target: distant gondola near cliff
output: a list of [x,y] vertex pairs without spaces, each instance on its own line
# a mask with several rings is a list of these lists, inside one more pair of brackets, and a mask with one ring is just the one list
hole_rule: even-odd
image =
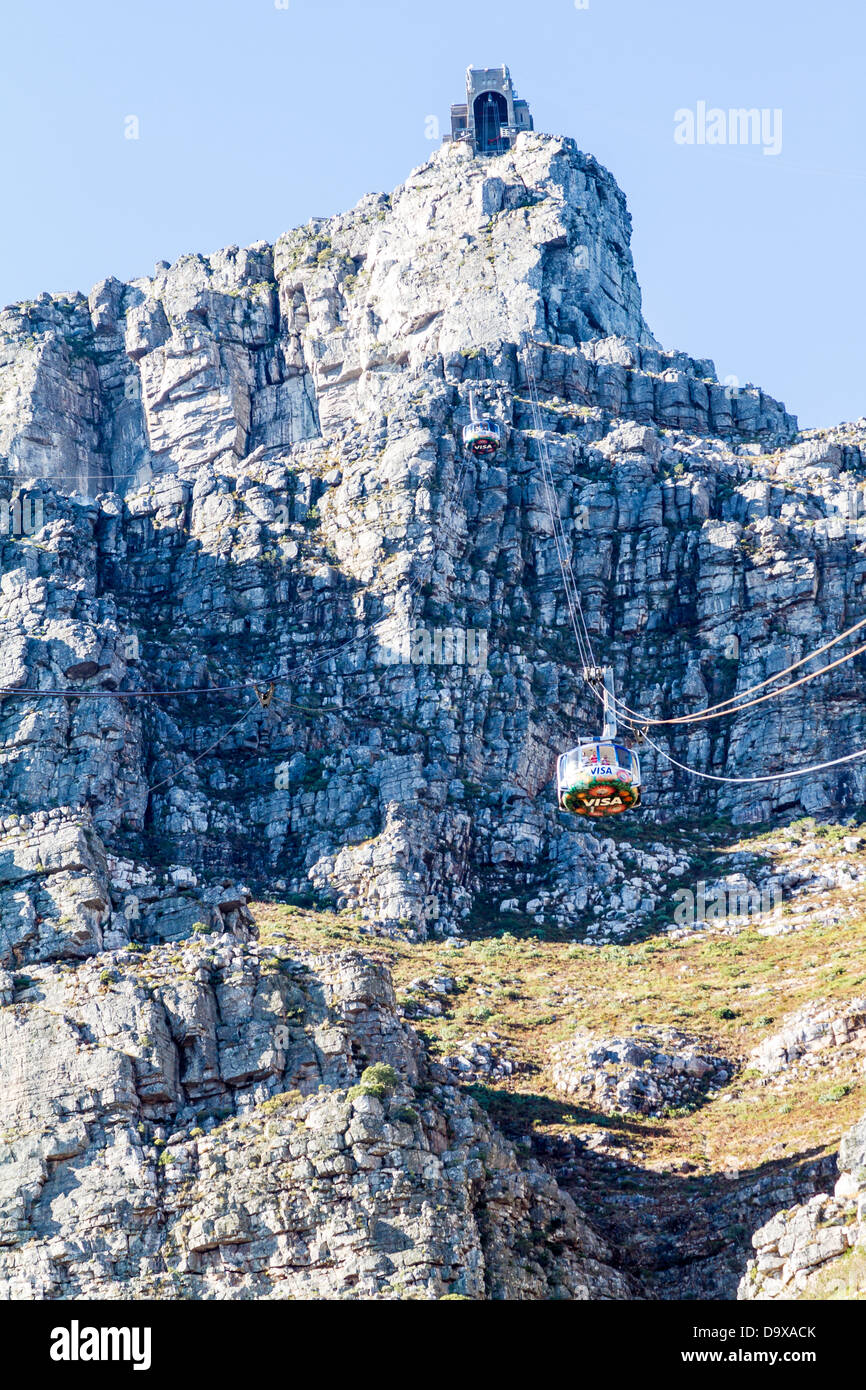
[[464,427],[462,436],[464,448],[477,458],[492,458],[499,450],[501,443],[501,430],[495,421],[489,416],[485,417],[479,412],[474,392],[470,396],[470,423]]

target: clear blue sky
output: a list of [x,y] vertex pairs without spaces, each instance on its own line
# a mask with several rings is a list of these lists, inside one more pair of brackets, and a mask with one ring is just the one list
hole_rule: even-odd
[[[0,304],[47,290],[84,289],[110,273],[124,279],[151,272],[155,260],[275,237],[290,226],[349,207],[366,191],[391,189],[429,155],[425,119],[435,113],[446,130],[449,104],[462,98],[465,66],[506,63],[540,130],[568,134],[610,168],[626,193],[634,221],[633,249],[649,324],[663,344],[713,358],[720,373],[756,382],[785,401],[807,427],[866,415],[864,230],[866,226],[865,89],[866,7],[854,0],[593,0],[582,10],[571,0],[403,0],[271,0],[41,0],[3,5],[0,21],[0,113],[3,207],[0,223]],[[701,102],[713,107],[782,108],[782,153],[768,157],[760,147],[674,143],[674,112]],[[124,139],[126,116],[140,120],[140,139]]]

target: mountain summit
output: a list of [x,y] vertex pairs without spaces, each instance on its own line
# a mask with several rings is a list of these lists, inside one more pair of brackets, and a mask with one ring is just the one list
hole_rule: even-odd
[[[352,951],[333,962],[260,936],[253,896],[403,941],[457,941],[511,926],[603,945],[670,924],[672,886],[703,871],[703,826],[850,812],[864,800],[864,764],[852,761],[799,780],[747,781],[848,753],[866,742],[859,663],[724,720],[664,729],[644,752],[643,836],[599,835],[555,810],[553,758],[599,722],[572,639],[543,466],[546,458],[592,643],[631,709],[674,720],[773,676],[851,624],[860,611],[866,568],[859,508],[866,473],[866,422],[799,435],[795,418],[757,387],[721,385],[710,361],[660,347],[643,318],[625,199],[612,176],[568,139],[515,128],[503,153],[482,156],[465,139],[450,140],[397,189],[267,242],[158,264],[153,276],[7,307],[0,316],[0,494],[8,524],[1,538],[0,979],[4,1124],[11,1153],[1,1265],[10,1283],[54,1297],[165,1293],[176,1273],[187,1296],[394,1296],[403,1279],[424,1296],[626,1297],[632,1285],[556,1183],[506,1146],[400,1017],[387,971]],[[492,460],[469,457],[460,443],[475,397],[499,428],[503,446]],[[549,1266],[533,1259],[537,1230],[558,1249]],[[532,410],[526,362],[539,390],[542,431]]]

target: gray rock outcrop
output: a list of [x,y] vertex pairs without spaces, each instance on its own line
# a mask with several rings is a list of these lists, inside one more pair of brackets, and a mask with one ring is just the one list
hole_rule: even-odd
[[808,1295],[810,1277],[820,1272],[831,1276],[826,1282],[835,1296],[845,1298],[862,1297],[862,1264],[847,1267],[839,1262],[836,1277],[832,1277],[840,1257],[859,1249],[861,1257],[866,1244],[866,1122],[862,1120],[843,1136],[838,1155],[839,1176],[832,1194],[820,1192],[807,1202],[781,1212],[753,1233],[752,1244],[757,1254],[749,1262],[736,1296],[741,1300],[786,1300]]
[[[78,965],[42,965],[16,981],[0,976],[0,1298],[357,1298],[378,1297],[563,1298],[628,1297],[630,1282],[609,1266],[610,1250],[537,1162],[520,1160],[467,1096],[432,1081],[418,1038],[398,1017],[388,972],[354,953],[325,958],[240,942],[228,933],[199,933],[181,944],[118,951]],[[380,1097],[363,1083],[365,1067],[393,1068],[394,1088]]]
[[710,1052],[705,1041],[674,1029],[648,1027],[627,1037],[603,1039],[581,1030],[552,1050],[551,1072],[554,1085],[561,1095],[580,1101],[607,1114],[628,1113],[654,1115],[697,1107],[715,1087],[723,1086],[735,1072],[734,1063]]

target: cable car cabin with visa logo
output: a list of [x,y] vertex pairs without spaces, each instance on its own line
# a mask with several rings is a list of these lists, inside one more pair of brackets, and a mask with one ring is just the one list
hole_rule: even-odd
[[462,433],[463,447],[476,458],[489,458],[497,453],[501,445],[501,429],[493,418],[482,416],[479,411],[474,391],[470,391],[470,423],[464,427]]
[[464,447],[476,457],[491,457],[498,452],[501,443],[500,428],[493,422],[489,420],[480,420],[464,428],[463,435]]
[[560,808],[570,813],[597,818],[620,813],[640,805],[641,772],[638,755],[622,744],[588,739],[559,757],[557,764],[558,799]]

